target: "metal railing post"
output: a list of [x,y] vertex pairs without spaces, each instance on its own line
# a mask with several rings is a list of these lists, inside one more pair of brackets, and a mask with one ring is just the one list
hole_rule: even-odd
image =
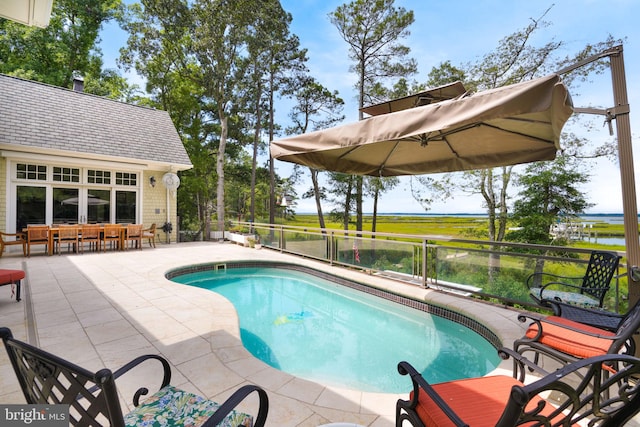
[[424,289],[425,288],[427,287],[428,267],[427,243],[427,242],[426,238],[425,240],[424,238],[422,241],[422,253],[423,251],[422,260],[422,280],[421,285]]
[[281,225],[280,228],[280,251],[281,253],[284,252],[285,246],[284,227],[284,226]]
[[334,233],[332,230],[330,234],[329,247],[329,261],[330,265],[333,265],[334,261],[334,252],[335,238]]

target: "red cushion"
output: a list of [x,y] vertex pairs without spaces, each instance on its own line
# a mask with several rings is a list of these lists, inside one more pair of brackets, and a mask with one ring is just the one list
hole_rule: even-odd
[[4,285],[16,282],[25,278],[25,272],[21,270],[0,269],[0,285]]
[[[508,401],[511,390],[514,385],[522,386],[522,383],[511,377],[501,375],[459,380],[432,385],[434,389],[463,421],[473,427],[480,426],[494,427],[500,418]],[[418,405],[415,411],[426,426],[441,427],[454,425],[431,399],[424,392],[420,392]],[[547,405],[543,413],[549,413],[554,409]],[[542,400],[536,397],[528,405],[532,405]]]
[[[543,321],[543,332],[538,342],[550,347],[579,358],[587,358],[607,353],[613,342],[611,339],[595,337],[567,329],[560,326],[550,324]],[[597,334],[604,336],[614,336],[615,333],[579,323],[571,320],[555,316],[549,316],[546,319],[584,331]],[[538,329],[535,323],[528,328],[526,335],[527,337],[532,338],[537,334]]]

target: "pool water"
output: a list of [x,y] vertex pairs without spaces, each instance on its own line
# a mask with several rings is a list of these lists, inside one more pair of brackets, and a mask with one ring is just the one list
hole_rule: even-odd
[[273,367],[296,376],[325,384],[363,391],[391,393],[402,393],[411,389],[410,379],[397,373],[397,363],[405,359],[422,373],[428,381],[435,383],[469,377],[483,376],[495,368],[500,361],[495,348],[478,334],[458,323],[355,290],[302,272],[273,268],[236,268],[220,271],[208,271],[181,275],[171,280],[211,290],[229,299],[238,312],[242,342],[249,352]]

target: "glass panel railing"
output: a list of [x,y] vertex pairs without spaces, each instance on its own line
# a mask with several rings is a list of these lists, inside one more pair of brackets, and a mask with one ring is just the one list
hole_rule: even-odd
[[[423,286],[467,296],[482,298],[510,305],[533,307],[535,302],[528,296],[527,279],[535,270],[567,276],[584,276],[591,250],[583,248],[561,247],[444,238],[440,236],[405,235],[346,230],[307,228],[265,224],[235,223],[254,234],[265,247],[288,253],[316,259],[326,262],[360,269],[372,274],[384,276],[412,285]],[[627,281],[625,275],[618,275],[611,283],[611,289],[606,295],[604,308],[611,311],[626,312]]]

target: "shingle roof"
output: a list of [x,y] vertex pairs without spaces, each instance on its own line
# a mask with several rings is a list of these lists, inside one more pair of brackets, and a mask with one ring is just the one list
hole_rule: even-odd
[[0,143],[73,152],[87,153],[87,157],[93,155],[134,159],[179,166],[183,169],[192,165],[178,134],[167,112],[128,104],[84,93],[0,74]]

